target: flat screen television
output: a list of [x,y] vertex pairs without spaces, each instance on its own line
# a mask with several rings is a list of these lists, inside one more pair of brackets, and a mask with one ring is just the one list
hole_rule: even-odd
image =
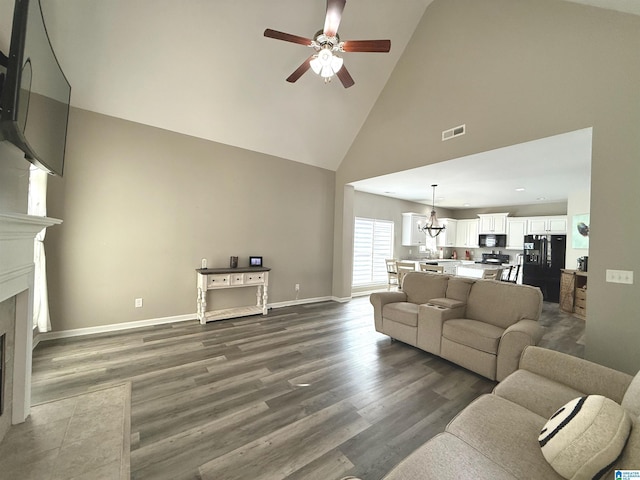
[[24,152],[26,159],[52,174],[63,175],[63,170],[71,88],[58,62],[49,40],[39,0],[16,0],[15,4],[10,47],[6,67],[5,78],[1,85],[0,104],[0,131],[4,140],[8,140]]

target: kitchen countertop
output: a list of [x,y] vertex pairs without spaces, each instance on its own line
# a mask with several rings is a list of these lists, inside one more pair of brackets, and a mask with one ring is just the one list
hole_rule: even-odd
[[504,268],[502,269],[507,268],[512,266],[516,266],[516,264],[490,264],[475,263],[471,264],[466,264],[459,267],[462,268],[466,268],[482,270],[487,269]]
[[418,259],[414,259],[400,260],[403,261],[411,261],[421,263],[435,264],[440,263],[453,262],[457,262],[465,264],[467,263],[471,264],[475,262],[473,260],[457,259],[446,259],[430,258],[432,259],[426,258],[422,258]]

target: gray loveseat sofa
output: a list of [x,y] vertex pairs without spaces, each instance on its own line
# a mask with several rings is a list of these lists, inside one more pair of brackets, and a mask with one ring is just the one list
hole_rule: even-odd
[[[518,370],[496,386],[493,393],[480,396],[461,412],[449,423],[444,432],[437,435],[405,459],[386,476],[384,480],[466,479],[483,480],[553,480],[573,477],[560,476],[545,458],[538,440],[541,430],[556,411],[574,398],[589,395],[602,395],[621,405],[631,420],[631,428],[628,434],[623,432],[622,452],[612,466],[605,460],[602,479],[614,479],[614,470],[640,470],[640,373],[632,376],[588,361],[551,350],[530,346],[524,350]],[[577,458],[587,450],[579,448],[573,452]],[[593,453],[587,463],[596,460],[599,453]],[[577,472],[574,478],[585,478],[585,472]]]
[[542,335],[542,328],[538,322],[542,308],[542,294],[538,288],[491,280],[474,279],[424,272],[412,272],[404,275],[402,291],[371,293],[370,300],[374,308],[375,330],[391,337],[442,357],[490,379],[500,381],[517,369],[522,350],[529,345],[537,345]]

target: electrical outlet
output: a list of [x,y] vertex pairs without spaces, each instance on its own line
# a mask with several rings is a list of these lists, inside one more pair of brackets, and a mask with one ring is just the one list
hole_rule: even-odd
[[295,290],[297,293],[300,289],[300,284],[295,284]]
[[606,282],[614,283],[629,284],[633,284],[633,271],[614,270],[606,269]]
[[135,308],[142,308],[143,306],[143,299],[141,298],[136,298],[135,301],[134,306],[135,304]]

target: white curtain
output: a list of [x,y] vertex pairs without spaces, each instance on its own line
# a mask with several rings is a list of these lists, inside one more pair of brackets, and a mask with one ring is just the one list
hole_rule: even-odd
[[[34,243],[34,261],[35,265],[34,280],[34,292],[33,325],[38,327],[40,332],[46,332],[51,330],[49,311],[46,269],[46,262],[44,246],[44,242],[46,231],[46,227],[37,234]],[[28,214],[38,216],[46,216],[46,204],[47,182],[48,174],[44,171],[32,165],[30,169],[28,203]]]

